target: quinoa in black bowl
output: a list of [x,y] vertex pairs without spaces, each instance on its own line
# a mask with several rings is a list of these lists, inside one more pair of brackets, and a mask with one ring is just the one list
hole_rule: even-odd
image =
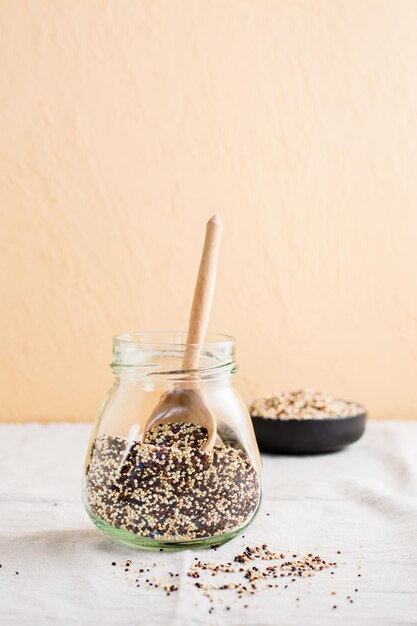
[[358,440],[364,433],[367,414],[366,408],[359,404],[342,400],[337,400],[328,395],[314,391],[298,390],[283,392],[250,402],[249,409],[260,451],[277,454],[316,454],[337,451]]

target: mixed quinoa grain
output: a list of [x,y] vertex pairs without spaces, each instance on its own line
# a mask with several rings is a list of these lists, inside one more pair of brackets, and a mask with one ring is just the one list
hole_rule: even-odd
[[[339,563],[334,559],[324,558],[317,553],[317,545],[313,552],[301,553],[289,551],[283,552],[271,549],[265,544],[241,547],[241,551],[227,561],[202,560],[197,556],[184,567],[184,559],[161,561],[137,566],[129,559],[118,564],[114,561],[110,564],[122,571],[129,586],[140,588],[140,592],[163,593],[167,596],[173,595],[181,588],[193,586],[197,593],[193,596],[194,606],[200,606],[199,602],[202,597],[209,615],[216,611],[233,611],[257,607],[257,595],[269,593],[268,601],[279,600],[280,596],[289,596],[293,598],[297,606],[312,593],[318,592],[323,602],[331,611],[341,604],[345,606],[355,604],[352,595],[345,595],[346,588],[335,590],[335,572],[344,561]],[[319,579],[313,587],[313,580],[317,575]],[[334,604],[337,596],[339,605]],[[358,587],[353,590],[358,593]]]
[[249,410],[252,416],[283,420],[296,419],[300,420],[305,419],[312,419],[339,418],[353,417],[364,412],[364,407],[354,402],[349,402],[344,400],[336,399],[329,395],[313,390],[295,390],[279,392],[277,394],[254,400],[249,406]]
[[206,436],[206,430],[191,423],[160,424],[149,431],[143,443],[112,436],[99,436],[94,443],[86,474],[86,499],[92,515],[115,528],[126,530],[144,538],[171,541],[200,539],[225,534],[243,527],[250,519],[258,506],[260,494],[257,474],[249,458],[243,450],[227,444],[216,446],[209,452],[202,452],[200,448]]

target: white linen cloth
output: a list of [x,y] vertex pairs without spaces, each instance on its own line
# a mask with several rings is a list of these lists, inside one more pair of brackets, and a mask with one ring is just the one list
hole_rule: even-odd
[[[48,624],[179,626],[210,624],[268,626],[273,624],[310,625],[417,625],[417,422],[370,422],[362,440],[339,453],[306,457],[264,456],[264,499],[260,512],[243,539],[237,538],[215,551],[163,553],[142,552],[116,543],[94,527],[84,511],[81,501],[82,464],[92,426],[79,424],[21,425],[0,425],[0,623],[7,625],[42,626]],[[208,602],[185,574],[194,557],[221,562],[229,561],[245,546],[263,544],[287,554],[311,552],[340,563],[333,575],[327,570],[310,579],[298,579],[285,590],[278,578],[279,587],[245,599],[249,607],[245,610],[233,591],[217,592],[232,609],[217,604],[213,614],[208,613]],[[166,597],[162,591],[129,585],[122,567],[111,567],[112,560],[120,563],[128,558],[133,560],[132,568],[158,561],[158,567],[180,572],[178,592]]]

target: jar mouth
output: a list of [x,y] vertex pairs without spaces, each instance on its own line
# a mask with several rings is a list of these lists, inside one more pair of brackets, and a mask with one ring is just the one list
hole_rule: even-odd
[[[145,349],[153,348],[158,349],[163,349],[171,347],[181,348],[185,349],[187,345],[187,331],[173,330],[155,331],[132,331],[120,334],[114,336],[113,343],[137,345],[138,348],[142,347]],[[214,332],[212,333],[207,333],[204,343],[190,345],[202,348],[208,348],[212,349],[216,347],[225,348],[229,345],[231,349],[235,343],[235,339],[233,336],[221,333]]]
[[[184,381],[188,376],[198,374],[199,378],[204,378],[236,372],[235,353],[235,342],[232,336],[220,333],[208,333],[203,344],[186,344],[187,331],[173,331],[136,331],[124,333],[115,336],[113,340],[113,361],[111,365],[114,372],[124,376],[128,375],[134,377],[151,377],[160,376],[179,377]],[[196,370],[184,370],[183,365],[185,351],[190,348],[198,353],[199,365]]]

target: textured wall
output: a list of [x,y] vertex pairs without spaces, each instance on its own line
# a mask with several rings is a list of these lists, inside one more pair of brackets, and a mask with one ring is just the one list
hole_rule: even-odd
[[111,337],[122,330],[185,327],[206,219],[217,210],[226,224],[211,327],[237,336],[241,370],[238,383],[247,395],[296,386],[315,387],[367,403],[374,417],[417,417],[417,36],[417,2],[404,0],[257,0],[135,0],[1,0],[0,5],[0,94],[1,328],[2,420],[91,420],[110,380]]

